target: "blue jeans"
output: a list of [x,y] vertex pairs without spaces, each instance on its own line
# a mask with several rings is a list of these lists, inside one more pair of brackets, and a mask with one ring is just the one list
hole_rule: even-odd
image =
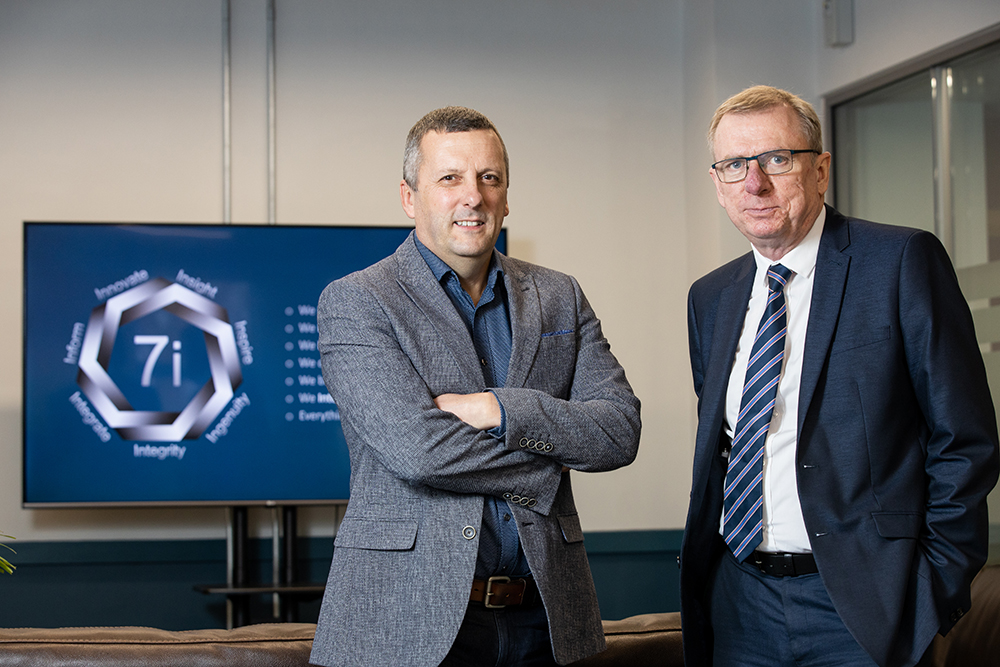
[[482,603],[470,602],[457,637],[441,667],[551,667],[555,666],[544,607],[540,603],[526,607],[518,605],[497,609],[487,609]]

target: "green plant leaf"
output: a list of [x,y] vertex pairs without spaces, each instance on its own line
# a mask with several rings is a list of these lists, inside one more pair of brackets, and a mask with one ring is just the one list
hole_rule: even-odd
[[[11,575],[16,567],[0,555],[0,570]],[[17,553],[9,545],[1,544],[0,545],[6,548],[13,553]],[[15,539],[14,537],[4,534],[0,534],[1,538]]]

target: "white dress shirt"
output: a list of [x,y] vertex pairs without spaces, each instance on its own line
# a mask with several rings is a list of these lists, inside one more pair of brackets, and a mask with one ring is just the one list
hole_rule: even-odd
[[[804,349],[818,250],[825,219],[825,206],[813,226],[804,239],[777,262],[794,272],[784,289],[787,309],[787,332],[785,342],[785,353],[775,406],[765,443],[763,462],[763,530],[761,551],[803,553],[812,552],[798,497],[795,459],[797,439],[798,401]],[[726,406],[726,434],[732,439],[738,415],[748,360],[758,325],[765,308],[768,293],[766,272],[773,263],[753,248],[757,268],[750,298],[728,386]]]

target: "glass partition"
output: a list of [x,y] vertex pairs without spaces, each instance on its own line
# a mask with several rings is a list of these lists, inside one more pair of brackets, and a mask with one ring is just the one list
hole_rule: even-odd
[[[926,64],[925,68],[838,102],[831,102],[834,205],[846,215],[925,229],[936,233],[950,253],[966,298],[970,303],[995,405],[1000,415],[1000,42],[994,41]],[[991,522],[991,561],[1000,563],[1000,487],[989,498]]]
[[834,131],[833,164],[837,208],[843,213],[866,219],[910,226],[934,231],[933,120],[930,73],[922,72],[834,108]]
[[[951,122],[948,127],[950,162],[949,166],[952,194],[953,258],[958,268],[971,267],[1000,259],[1000,44],[955,60],[946,69],[949,85]],[[1000,340],[999,335],[990,340]]]

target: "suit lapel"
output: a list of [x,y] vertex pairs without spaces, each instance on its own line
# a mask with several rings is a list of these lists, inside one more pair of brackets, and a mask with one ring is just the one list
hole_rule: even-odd
[[500,259],[503,270],[508,297],[511,326],[512,342],[510,361],[506,378],[506,386],[519,387],[525,384],[534,360],[537,355],[541,340],[541,310],[538,289],[531,276],[521,271],[501,254]]
[[[397,264],[400,287],[427,319],[433,329],[450,350],[470,387],[469,392],[481,390],[484,384],[483,376],[468,329],[441,285],[437,283],[432,272],[416,247],[412,233],[394,254]],[[414,320],[413,326],[418,329],[422,326]]]
[[[733,281],[721,291],[716,319],[709,367],[715,380],[722,388],[722,399],[724,403],[725,388],[728,384],[728,379],[732,371],[732,365],[741,332],[742,332],[756,268],[752,253],[746,261],[734,275]],[[706,389],[710,378],[706,376]]]
[[706,367],[706,375],[700,398],[699,430],[697,440],[694,479],[706,484],[710,477],[708,467],[718,459],[720,438],[722,433],[726,407],[726,397],[733,361],[745,318],[755,272],[755,262],[751,252],[734,270],[731,282],[720,291],[717,310],[714,319],[711,349]]
[[850,243],[849,227],[846,219],[831,207],[827,207],[827,216],[818,251],[815,277],[804,351],[800,388],[797,429],[800,436],[803,423],[827,358],[840,313],[846,286],[850,257],[843,252]]

